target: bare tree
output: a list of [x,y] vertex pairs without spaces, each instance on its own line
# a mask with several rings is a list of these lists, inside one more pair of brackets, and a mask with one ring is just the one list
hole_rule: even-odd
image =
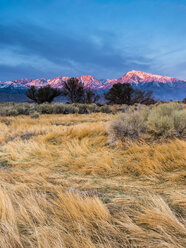
[[80,83],[80,81],[76,78],[71,78],[65,82],[63,82],[63,86],[62,95],[63,95],[68,97],[72,103],[78,102],[82,102],[84,94],[84,87],[82,83]]
[[131,98],[131,104],[138,103],[144,104],[147,105],[154,104],[156,102],[153,97],[153,95],[152,97],[153,91],[148,91],[134,90],[134,91]]
[[130,84],[128,83],[123,84],[119,83],[115,84],[114,84],[112,88],[105,94],[105,99],[108,100],[109,103],[118,104],[126,104],[130,105],[131,104],[131,100],[132,94],[134,91]]
[[87,89],[83,86],[85,85],[78,80],[80,79],[74,78],[70,78],[70,79],[63,83],[63,88],[62,93],[65,97],[66,95],[72,103],[90,103],[88,104],[95,102],[99,99],[99,96],[90,89]]
[[151,91],[144,91],[138,90],[133,89],[131,85],[128,83],[123,84],[119,83],[115,84],[114,84],[112,88],[105,94],[105,99],[109,101],[109,103],[118,104],[126,104],[130,105],[136,103],[147,104],[147,105],[155,103],[155,101],[152,96],[153,92]]
[[96,93],[89,89],[86,89],[84,95],[84,102],[89,104],[97,102],[99,100],[100,96],[96,94]]
[[54,99],[56,97],[60,95],[61,95],[61,91],[58,89],[53,88],[49,86],[42,87],[38,89],[34,86],[31,86],[25,93],[26,96],[33,101],[39,104],[46,102],[47,102],[51,103]]

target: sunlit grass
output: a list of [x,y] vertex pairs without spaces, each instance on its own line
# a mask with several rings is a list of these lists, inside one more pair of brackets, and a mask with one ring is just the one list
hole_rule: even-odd
[[56,247],[75,248],[130,247],[163,248],[161,247],[184,248],[186,241],[185,214],[186,200],[185,189],[186,141],[177,139],[159,144],[157,142],[149,144],[144,142],[128,144],[108,145],[108,136],[106,129],[108,122],[113,119],[116,115],[98,113],[86,115],[43,115],[38,119],[32,119],[28,116],[8,117],[0,117],[0,247],[5,248],[29,247],[39,248]]

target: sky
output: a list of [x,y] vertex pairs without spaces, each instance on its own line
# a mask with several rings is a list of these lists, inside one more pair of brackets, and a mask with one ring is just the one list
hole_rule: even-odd
[[186,0],[0,0],[0,81],[13,80],[24,78],[52,78],[60,75],[67,76],[91,75],[98,79],[114,78],[118,78],[130,70],[139,70],[151,73],[175,77],[182,79],[186,79]]

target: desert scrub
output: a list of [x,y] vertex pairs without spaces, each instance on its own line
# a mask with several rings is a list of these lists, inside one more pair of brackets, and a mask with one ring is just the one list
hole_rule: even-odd
[[99,107],[94,103],[90,104],[89,105],[89,113],[98,112],[99,112]]
[[64,114],[71,114],[78,113],[79,109],[78,107],[72,104],[65,104],[65,109]]
[[35,111],[36,112],[31,113],[30,116],[32,119],[38,119],[40,117],[39,113]]
[[100,112],[105,113],[111,113],[112,112],[111,108],[107,105],[106,104],[100,107]]
[[154,137],[161,137],[165,138],[172,137],[180,137],[184,138],[186,133],[186,109],[184,104],[171,102],[173,103],[171,103],[161,104],[157,106],[154,107],[150,112],[148,118],[147,126],[148,128],[148,132]]
[[94,103],[90,104],[76,103],[71,104],[63,103],[45,103],[41,104],[31,103],[32,104],[26,103],[13,103],[9,102],[11,103],[0,103],[0,116],[10,116],[25,115],[29,115],[33,113],[33,112],[37,112],[40,114],[77,114],[75,113],[82,114],[87,114],[100,112],[104,113],[108,113],[112,112],[112,111],[111,107],[105,104],[100,106]]
[[135,105],[129,108],[122,114],[116,119],[113,120],[108,126],[108,131],[112,139],[117,140],[119,139],[123,141],[127,139],[137,139],[144,138],[142,139],[151,138],[156,139],[163,138],[161,139],[168,138],[177,137],[181,138],[185,138],[186,132],[186,109],[184,104],[176,103],[163,103],[165,104],[160,104],[152,106]]
[[51,104],[47,103],[43,103],[43,104],[36,105],[36,111],[37,111],[42,114],[52,114],[53,112],[53,106]]
[[6,112],[6,115],[9,116],[17,116],[19,114],[17,110],[12,108],[8,108]]
[[147,116],[144,110],[142,111],[133,111],[121,114],[118,118],[113,120],[108,126],[108,131],[112,138],[115,139],[120,139],[123,141],[126,139],[138,139],[143,136],[143,135],[146,131],[147,122],[146,120]]
[[22,103],[18,104],[20,103],[16,104],[14,105],[16,110],[17,110],[18,114],[19,115],[29,115],[29,114],[31,110],[31,106],[28,104],[20,104]]
[[65,104],[61,103],[54,103],[53,106],[53,114],[58,114],[62,113],[62,115],[65,111]]

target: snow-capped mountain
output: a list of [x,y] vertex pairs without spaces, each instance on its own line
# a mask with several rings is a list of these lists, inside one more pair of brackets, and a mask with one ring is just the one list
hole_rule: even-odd
[[182,99],[186,97],[186,81],[171,77],[164,76],[132,70],[132,71],[127,72],[127,73],[117,80],[117,83],[129,83],[131,84],[133,88],[142,90],[147,91],[152,90],[153,92],[154,97],[158,100],[166,100],[164,101],[171,100],[184,100]]
[[[85,86],[87,88],[98,91],[100,94],[109,90],[114,84],[119,83],[129,83],[135,88],[143,90],[152,90],[155,98],[163,100],[181,100],[186,97],[186,81],[171,77],[164,76],[132,70],[128,72],[118,79],[108,79],[96,80],[93,76],[89,75],[82,75],[77,77]],[[42,78],[33,80],[29,79],[24,79],[4,82],[0,81],[0,101],[5,101],[7,97],[1,97],[3,94],[7,96],[9,101],[11,99],[11,95],[16,94],[16,98],[19,92],[24,93],[30,86],[41,87],[48,85],[55,88],[63,88],[63,82],[68,80],[70,77],[57,76],[59,77],[48,79]]]
[[112,88],[112,86],[118,82],[117,79],[105,79],[107,80],[102,80],[103,88],[104,90],[108,90],[108,89]]
[[159,83],[173,83],[183,81],[176,78],[164,76],[152,74],[150,73],[144,73],[146,72],[132,70],[132,71],[127,72],[127,73],[117,80],[118,82],[123,83],[137,83],[135,84],[142,83],[150,83],[154,82]]
[[0,89],[3,88],[23,88],[27,87],[27,83],[28,85],[33,81],[30,79],[22,79],[20,80],[10,81],[6,81],[4,82],[0,81]]
[[90,88],[94,90],[102,89],[104,85],[103,84],[102,82],[94,78],[93,76],[89,75],[82,75],[77,78],[79,79],[81,83],[83,83],[86,88]]
[[48,83],[51,87],[56,88],[62,88],[63,86],[63,82],[68,81],[66,80],[70,79],[70,77],[66,77],[58,76],[58,77],[50,79],[47,80]]

